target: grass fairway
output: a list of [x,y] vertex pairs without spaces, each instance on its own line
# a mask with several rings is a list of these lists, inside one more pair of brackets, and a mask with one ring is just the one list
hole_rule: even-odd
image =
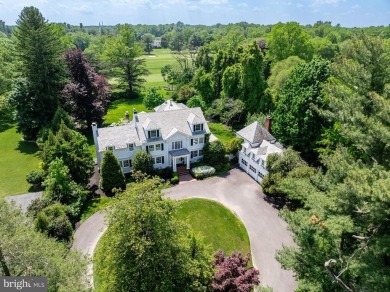
[[26,175],[30,170],[38,168],[39,163],[40,161],[37,155],[38,148],[35,143],[26,142],[21,140],[22,136],[16,132],[16,128],[13,126],[0,129],[0,195],[0,199],[6,196],[27,193],[29,192],[30,185],[26,181]]
[[163,87],[168,85],[163,79],[161,73],[161,68],[168,64],[171,64],[175,62],[175,60],[170,50],[168,49],[154,49],[150,55],[145,54],[144,57],[146,61],[145,63],[147,68],[151,74],[146,77],[146,84],[144,84],[146,88],[155,87]]
[[224,251],[225,254],[230,254],[234,251],[238,251],[244,254],[250,252],[250,246],[248,234],[241,220],[235,216],[232,212],[219,203],[214,201],[203,199],[187,199],[180,202],[176,217],[187,222],[191,226],[193,230],[202,235],[205,243],[210,245],[212,251],[214,252],[220,249]]
[[235,131],[230,128],[229,128],[221,123],[208,123],[210,130],[225,146],[227,146],[231,139],[235,138],[237,136],[236,135]]

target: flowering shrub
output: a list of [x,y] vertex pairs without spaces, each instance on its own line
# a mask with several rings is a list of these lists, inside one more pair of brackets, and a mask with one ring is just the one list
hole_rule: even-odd
[[214,173],[215,175],[215,168],[210,166],[204,165],[205,166],[200,166],[192,168],[191,171],[192,176],[196,178],[197,179],[202,179],[213,175]]

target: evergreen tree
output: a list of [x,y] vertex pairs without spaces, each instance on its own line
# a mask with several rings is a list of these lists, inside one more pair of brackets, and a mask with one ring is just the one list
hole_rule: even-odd
[[89,64],[80,49],[68,50],[64,55],[64,59],[69,71],[71,82],[66,85],[62,92],[62,103],[64,107],[71,115],[80,127],[89,128],[94,121],[99,125],[101,125],[103,121],[103,117],[107,111],[109,89],[107,81],[102,75],[98,75]]
[[148,153],[142,150],[138,150],[134,155],[132,161],[132,171],[135,172],[139,171],[145,174],[152,174],[154,170],[153,165],[153,160],[152,156]]
[[113,67],[117,69],[115,73],[127,87],[130,93],[137,91],[146,80],[142,77],[150,73],[145,66],[145,59],[141,57],[143,50],[140,44],[136,40],[135,30],[128,24],[119,25],[119,34],[106,40],[103,56],[106,61]]
[[59,38],[36,7],[25,7],[22,11],[17,22],[17,27],[15,31],[16,43],[16,53],[21,63],[20,70],[21,76],[26,80],[22,82],[17,81],[11,99],[16,108],[17,113],[16,117],[18,129],[26,139],[35,139],[40,129],[50,122],[57,108],[59,99],[59,94],[63,80],[64,66],[60,59],[61,49],[61,43]]
[[122,171],[121,165],[117,159],[112,151],[105,151],[101,164],[101,175],[99,183],[100,188],[102,188],[107,195],[111,195],[113,189],[124,189],[126,184],[125,183],[125,177]]
[[93,171],[93,159],[88,147],[87,139],[81,134],[70,129],[69,129],[62,121],[58,131],[55,135],[50,130],[47,140],[40,145],[41,151],[41,156],[44,163],[44,168],[47,169],[52,161],[56,158],[61,158],[68,168],[72,178],[78,184],[86,185]]

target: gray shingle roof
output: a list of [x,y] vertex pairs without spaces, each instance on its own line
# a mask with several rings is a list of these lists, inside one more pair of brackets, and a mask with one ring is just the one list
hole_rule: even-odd
[[[160,130],[160,134],[164,140],[176,133],[181,133],[189,136],[201,134],[210,133],[210,132],[202,111],[199,107],[197,108],[189,108],[174,110],[145,113],[136,114],[138,118],[136,123],[134,119],[127,125],[102,128],[98,128],[98,137],[99,151],[104,151],[109,146],[114,146],[117,148],[126,148],[128,143],[134,143],[139,146],[147,141],[147,130],[152,128],[155,129],[156,127]],[[204,124],[204,131],[193,132],[191,125],[188,121],[190,115],[196,116],[198,121]]]
[[153,109],[157,112],[166,111],[182,109],[186,109],[188,107],[182,103],[177,103],[173,101],[169,100],[168,100]]
[[267,130],[256,121],[237,132],[237,136],[238,135],[248,141],[252,144],[260,144],[264,140],[271,142],[275,142],[276,140]]

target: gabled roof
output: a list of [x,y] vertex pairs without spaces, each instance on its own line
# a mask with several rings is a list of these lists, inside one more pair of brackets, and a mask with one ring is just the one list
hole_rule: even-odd
[[194,125],[195,124],[200,124],[204,122],[203,119],[202,119],[193,113],[189,113],[191,114],[189,115],[187,120],[189,123]]
[[160,126],[158,125],[153,121],[149,118],[147,118],[142,125],[144,129],[148,131],[152,130],[156,130],[160,129]]
[[188,107],[182,103],[177,103],[173,101],[169,100],[167,100],[162,104],[154,108],[155,112],[168,111],[174,110],[185,109]]
[[241,137],[245,140],[252,144],[260,144],[264,140],[271,142],[275,142],[276,140],[267,130],[256,121],[237,132],[237,135]]
[[[148,141],[147,131],[160,129],[160,136],[159,140],[165,140],[177,133],[189,136],[203,135],[210,132],[209,128],[203,114],[202,110],[199,108],[186,108],[175,110],[162,111],[145,113],[143,112],[137,114],[137,119],[132,121],[126,125],[103,128],[98,129],[98,138],[99,151],[104,151],[109,146],[113,146],[117,148],[126,148],[128,143],[133,143],[139,146],[140,145]],[[194,132],[188,121],[190,119],[204,124],[203,131]]]

